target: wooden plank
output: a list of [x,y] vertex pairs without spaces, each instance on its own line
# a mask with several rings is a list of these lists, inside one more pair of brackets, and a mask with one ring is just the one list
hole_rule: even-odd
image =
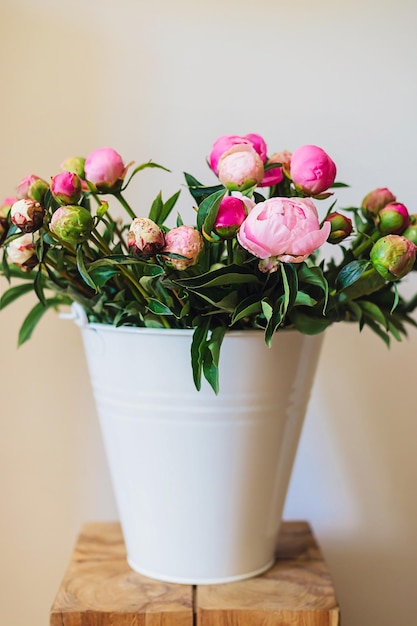
[[90,523],[84,526],[79,537],[69,566],[51,610],[50,617],[50,626],[192,626],[193,621],[192,599],[193,595],[192,586],[170,584],[156,581],[133,572],[127,564],[123,539],[119,523]]
[[260,576],[247,580],[221,585],[199,586],[196,591],[196,604],[197,626],[338,626],[340,620],[339,609],[330,575],[319,548],[306,522],[285,522],[282,527],[277,554],[276,564],[268,571]]
[[127,564],[124,544],[119,523],[99,522],[84,525],[77,541],[70,564],[50,612],[50,626],[194,626],[297,626],[339,626],[339,611],[330,575],[320,550],[308,524],[304,522],[283,522],[278,548],[276,564],[266,573],[248,580],[218,585],[204,585],[193,588],[188,585],[175,585],[152,580],[132,571]]

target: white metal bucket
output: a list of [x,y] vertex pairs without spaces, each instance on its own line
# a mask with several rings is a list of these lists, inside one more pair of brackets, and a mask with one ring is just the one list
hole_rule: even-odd
[[200,392],[194,389],[190,360],[191,330],[119,328],[96,324],[80,324],[125,542],[129,565],[136,571],[150,577],[171,582],[193,584],[220,583],[251,577],[272,566],[285,498],[323,336],[306,336],[294,331],[277,332],[271,350],[265,346],[262,331],[232,331],[227,333],[222,345],[220,361],[220,392],[217,397],[205,381]]

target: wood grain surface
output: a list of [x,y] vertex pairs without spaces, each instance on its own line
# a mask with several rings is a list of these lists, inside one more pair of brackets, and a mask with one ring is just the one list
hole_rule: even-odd
[[284,522],[280,536],[275,565],[264,574],[247,580],[219,585],[202,585],[195,587],[165,583],[150,579],[132,571],[127,564],[123,539],[119,523],[99,522],[87,524],[83,527],[75,547],[72,558],[50,613],[50,626],[338,626],[340,622],[339,609],[329,571],[307,522]]

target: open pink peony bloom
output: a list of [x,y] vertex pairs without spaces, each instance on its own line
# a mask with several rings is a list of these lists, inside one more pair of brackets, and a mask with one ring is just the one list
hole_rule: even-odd
[[239,243],[252,254],[261,259],[273,256],[284,262],[302,262],[313,252],[326,242],[330,232],[330,223],[326,222],[320,229],[317,211],[312,201],[308,199],[275,197],[256,205],[241,226],[237,236]]
[[290,174],[296,188],[307,195],[315,196],[320,194],[327,190],[334,182],[336,175],[336,165],[324,150],[317,146],[311,145],[306,145],[299,148],[292,154],[291,159]]
[[258,154],[251,145],[243,144],[239,144],[234,146],[224,153],[218,164],[219,172],[218,176],[223,185],[230,190],[237,190],[242,191],[256,185],[260,184],[264,176],[264,169],[262,160]]
[[251,145],[258,154],[263,162],[265,162],[267,149],[265,141],[260,135],[254,133],[250,133],[243,136],[233,135],[227,135],[219,137],[214,143],[209,159],[209,163],[212,170],[218,175],[218,163],[223,154],[235,145],[244,144]]
[[125,173],[125,167],[121,157],[113,148],[105,147],[96,150],[89,154],[84,165],[85,177],[91,183],[100,191],[110,191],[121,186]]
[[164,256],[164,260],[167,265],[177,270],[184,270],[196,264],[203,248],[203,240],[199,231],[190,226],[183,225],[172,229],[165,234],[165,246],[161,253],[167,252],[180,255],[185,258],[179,258]]

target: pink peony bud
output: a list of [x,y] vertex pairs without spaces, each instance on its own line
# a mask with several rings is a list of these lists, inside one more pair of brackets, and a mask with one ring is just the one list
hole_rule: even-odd
[[370,259],[374,267],[383,278],[388,281],[395,281],[400,279],[410,272],[414,265],[416,257],[416,245],[404,236],[394,234],[390,234],[378,240],[373,246],[370,253]]
[[37,232],[33,234],[28,233],[23,235],[23,236],[13,240],[7,245],[7,254],[9,262],[18,266],[24,271],[28,272],[39,263],[36,253],[36,241],[39,236]]
[[230,239],[234,237],[238,231],[240,226],[246,217],[248,212],[245,202],[239,198],[231,196],[225,196],[222,200],[219,207],[213,230],[218,235],[224,239]]
[[334,182],[336,175],[336,165],[324,150],[319,147],[312,145],[306,145],[299,148],[292,154],[291,163],[290,174],[296,188],[303,193],[310,196],[315,196],[319,195],[328,189]]
[[30,199],[40,203],[42,203],[46,192],[49,190],[49,186],[47,182],[35,175],[30,175],[21,180],[17,188],[17,199]]
[[121,157],[114,149],[107,147],[96,150],[89,154],[85,162],[84,168],[86,180],[93,184],[100,192],[109,192],[120,189],[126,170]]
[[64,242],[74,246],[88,238],[94,226],[94,222],[93,218],[87,209],[77,205],[71,205],[58,208],[52,216],[49,227],[51,232],[55,234],[58,239]]
[[82,157],[70,157],[64,161],[61,165],[61,170],[73,173],[78,175],[83,180],[85,176],[84,168],[86,159]]
[[241,226],[237,236],[239,243],[252,254],[260,259],[275,256],[281,261],[298,263],[303,261],[313,252],[326,242],[331,229],[330,222],[325,222],[321,229],[316,208],[311,200],[296,198],[278,198],[274,197],[257,204],[252,210]]
[[239,144],[234,146],[224,153],[220,160],[218,165],[219,171],[219,179],[226,188],[230,190],[242,191],[254,186],[260,184],[264,176],[264,169],[262,161],[259,155],[250,145],[244,144]]
[[132,253],[140,257],[151,257],[160,252],[165,244],[165,240],[164,235],[161,229],[155,222],[148,218],[139,217],[134,219],[129,229],[127,242]]
[[218,163],[223,154],[235,145],[240,145],[242,144],[251,145],[258,154],[264,163],[266,159],[266,151],[267,149],[266,144],[262,137],[257,134],[251,133],[244,136],[230,135],[221,136],[215,141],[209,158],[209,163],[212,170],[218,175]]
[[165,246],[162,252],[181,255],[186,258],[172,258],[168,256],[164,256],[164,260],[167,266],[180,271],[184,270],[196,264],[203,249],[203,239],[199,231],[189,226],[182,226],[171,229],[165,236]]
[[23,233],[31,233],[38,230],[42,225],[45,212],[44,208],[40,204],[40,203],[30,199],[21,199],[13,204],[10,210],[10,215],[12,223],[18,227]]
[[376,222],[378,229],[383,235],[392,234],[401,234],[409,226],[410,220],[408,210],[403,204],[394,202],[383,207],[378,213],[376,217]]
[[388,204],[396,201],[396,197],[392,194],[390,190],[386,188],[377,188],[366,195],[362,202],[361,207],[362,211],[366,217],[376,216],[382,208]]
[[352,230],[352,220],[349,218],[337,212],[333,212],[326,217],[325,221],[330,223],[331,229],[328,239],[328,242],[334,244],[338,244],[351,234]]
[[82,194],[81,185],[81,181],[78,175],[68,171],[64,171],[51,178],[51,192],[55,200],[62,205],[78,204]]

